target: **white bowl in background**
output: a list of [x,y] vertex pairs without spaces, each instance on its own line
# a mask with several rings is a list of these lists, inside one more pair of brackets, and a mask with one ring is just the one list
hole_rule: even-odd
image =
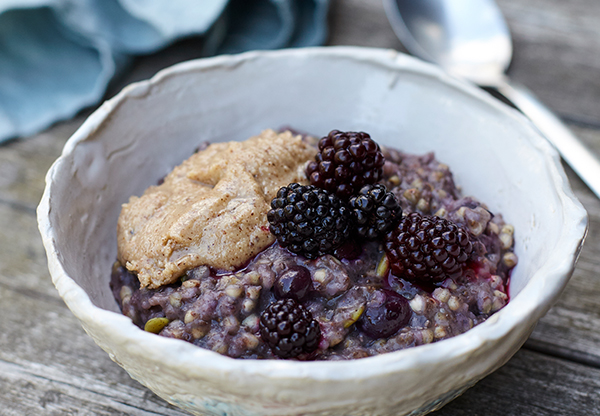
[[[520,347],[556,299],[570,277],[587,229],[587,214],[572,193],[556,152],[523,116],[474,87],[450,77],[434,67],[394,51],[351,47],[337,47],[248,53],[186,62],[160,72],[153,79],[131,85],[94,112],[68,141],[61,156],[48,172],[46,189],[38,210],[39,225],[48,257],[50,273],[60,295],[98,345],[135,378],[164,399],[195,414],[228,415],[419,415],[437,409],[507,361]],[[142,331],[121,314],[109,288],[110,268],[116,257],[116,225],[121,206],[132,194],[138,195],[191,154],[201,141],[243,140],[267,128],[277,128],[288,126],[317,135],[326,135],[331,129],[367,131],[379,143],[415,153],[434,151],[439,159],[450,166],[465,195],[474,195],[515,226],[515,250],[520,262],[511,276],[510,303],[485,322],[466,333],[444,341],[359,360],[336,362],[309,362],[232,359],[179,340],[164,338]]]

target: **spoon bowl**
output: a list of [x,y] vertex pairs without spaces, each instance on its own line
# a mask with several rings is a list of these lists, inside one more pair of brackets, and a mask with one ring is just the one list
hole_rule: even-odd
[[393,0],[385,2],[387,14],[394,30],[409,52],[427,61],[436,63],[452,74],[472,81],[479,85],[494,87],[503,73],[508,69],[512,55],[512,44],[509,30],[497,5],[491,0],[460,0],[456,1],[434,0]]

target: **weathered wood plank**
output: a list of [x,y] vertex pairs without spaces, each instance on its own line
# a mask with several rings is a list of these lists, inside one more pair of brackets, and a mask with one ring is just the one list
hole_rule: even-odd
[[36,363],[28,363],[18,364],[0,361],[0,385],[4,386],[0,391],[0,403],[4,403],[1,414],[6,416],[73,415],[91,415],[114,416],[119,415],[154,416],[183,416],[187,414],[167,404],[160,399],[153,396],[151,392],[138,385],[132,387],[123,384],[107,383],[92,373],[83,377],[75,377],[69,372],[60,371],[54,366],[47,366]]
[[32,290],[24,292],[0,285],[0,317],[0,386],[0,414],[4,415],[10,410],[15,412],[10,415],[91,414],[114,415],[126,414],[147,415],[151,414],[178,415],[182,414],[133,380],[104,353],[81,328],[77,320],[60,300]]
[[0,146],[0,203],[15,205],[33,211],[40,200],[44,187],[44,180],[46,173],[54,161],[59,156],[66,141],[85,119],[87,112],[72,120],[58,124],[46,131],[29,139],[21,140],[15,140]]
[[[36,224],[34,213],[28,210],[23,210],[4,204],[0,203],[0,251],[0,288],[10,289],[21,292],[34,299],[53,299],[57,305],[64,305],[50,280],[44,251]],[[0,307],[4,306],[10,299],[0,298]]]
[[[435,414],[440,416],[469,415],[507,416],[582,415],[600,415],[600,370],[549,357],[530,351],[522,350],[502,368],[480,382],[461,397]],[[3,414],[12,415],[79,414],[119,415],[123,414],[142,415],[183,415],[181,411],[149,401],[150,393],[144,389],[109,383],[96,375],[77,377],[59,370],[54,366],[46,366],[35,363],[16,364],[0,361],[0,381],[8,387],[0,390],[0,401],[9,403]]]
[[532,351],[520,350],[505,366],[481,381],[463,395],[433,415],[442,416],[568,416],[582,415],[589,416],[600,415],[600,370],[543,355]]
[[330,35],[327,43],[330,45],[348,45],[385,48],[389,48],[404,51],[406,51],[396,36],[389,24],[383,8],[381,0],[334,0],[331,5],[330,20]]
[[0,240],[0,336],[0,398],[0,415],[82,414],[89,415],[151,414],[180,415],[173,408],[133,380],[104,353],[83,330],[74,315],[69,311],[53,286],[48,274],[44,251],[39,238],[34,215],[28,210],[21,210],[0,203],[0,229],[4,237]]
[[[571,280],[556,304],[539,323],[526,345],[529,348],[586,363],[600,368],[600,281],[598,277],[600,273],[600,201],[571,170],[567,168],[569,178],[576,194],[588,212],[589,218],[589,232],[577,266]],[[600,131],[577,128],[572,129],[600,154]]]
[[514,47],[513,63],[509,72],[512,77],[528,87],[545,103],[551,108],[561,114],[576,119],[586,119],[600,125],[600,2],[593,0],[533,0],[529,1],[513,0],[497,0],[506,17],[513,35]]
[[0,324],[0,385],[4,387],[0,391],[0,414],[18,415],[85,414],[119,415],[124,414],[148,415],[152,414],[169,415],[184,415],[133,380],[104,353],[84,332],[77,321],[65,307],[44,299],[34,299],[12,291],[0,289],[0,297],[5,300],[0,307],[0,314],[8,325]]

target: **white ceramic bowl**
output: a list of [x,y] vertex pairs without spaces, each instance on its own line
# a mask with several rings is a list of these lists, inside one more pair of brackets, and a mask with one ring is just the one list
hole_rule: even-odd
[[[348,47],[249,53],[188,62],[169,68],[150,80],[126,87],[119,95],[103,104],[68,141],[62,155],[47,174],[47,186],[38,211],[39,225],[48,256],[50,273],[61,296],[99,346],[134,378],[168,401],[195,414],[236,415],[404,415],[419,415],[437,409],[507,361],[528,337],[538,319],[545,314],[569,280],[585,234],[587,222],[586,212],[572,194],[556,153],[523,116],[473,87],[449,77],[436,68],[394,51]],[[323,136],[332,129],[368,131],[378,142],[412,152],[435,151],[439,159],[451,166],[465,194],[475,196],[516,227],[515,249],[520,259],[510,282],[511,303],[484,323],[462,335],[441,342],[359,360],[339,362],[306,362],[232,359],[182,341],[160,337],[138,329],[119,310],[108,287],[111,265],[116,257],[116,224],[121,205],[133,194],[138,194],[191,154],[200,141],[243,140],[269,127],[289,126]]]

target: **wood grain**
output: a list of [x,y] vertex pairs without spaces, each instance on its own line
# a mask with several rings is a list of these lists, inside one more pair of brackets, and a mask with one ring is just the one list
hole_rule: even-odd
[[[57,125],[34,137],[9,143],[0,148],[0,415],[183,415],[132,379],[92,342],[59,297],[50,280],[35,220],[35,208],[43,190],[46,171],[59,154],[66,140],[79,126],[91,110],[86,110],[76,118]],[[465,415],[600,415],[600,214],[600,202],[570,170],[566,169],[574,190],[590,214],[590,231],[573,277],[557,303],[540,322],[525,347],[505,366],[479,383],[461,397],[437,413],[444,416]],[[574,132],[600,155],[600,3],[596,0],[530,0],[498,0],[511,28],[515,47],[514,60],[509,72],[514,79],[528,86],[546,103],[568,121]],[[403,49],[388,24],[380,0],[335,0],[332,5],[330,45],[348,44]],[[180,60],[199,56],[195,40],[187,40],[148,57],[137,59],[125,75],[114,83],[106,94],[108,98],[129,82],[149,77],[160,69]]]
[[551,358],[545,355],[522,349],[503,367],[477,384],[460,397],[439,411],[432,414],[438,416],[501,416],[565,416],[582,415],[591,416],[600,414],[600,370],[558,359]]
[[512,0],[497,0],[507,19],[513,35],[514,47],[513,64],[509,72],[512,77],[528,87],[546,104],[552,109],[565,117],[590,122],[600,127],[600,2],[593,0],[532,0],[528,1]]
[[78,321],[60,298],[48,275],[45,257],[32,212],[0,204],[0,228],[8,233],[3,235],[0,268],[0,367],[0,415],[85,414],[115,415],[119,414],[154,415],[156,410],[170,413],[158,413],[178,415],[182,414],[134,381],[103,352],[82,329]]
[[84,377],[76,377],[68,372],[62,371],[54,365],[48,366],[32,362],[17,364],[0,360],[0,384],[4,387],[0,391],[0,402],[8,403],[2,410],[2,416],[22,416],[27,415],[36,416],[44,414],[51,415],[137,415],[141,416],[160,415],[178,416],[187,414],[167,404],[139,385],[129,386],[123,383],[108,383],[92,373]]

